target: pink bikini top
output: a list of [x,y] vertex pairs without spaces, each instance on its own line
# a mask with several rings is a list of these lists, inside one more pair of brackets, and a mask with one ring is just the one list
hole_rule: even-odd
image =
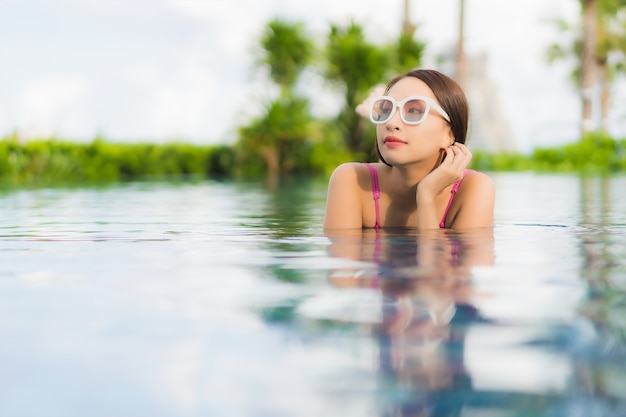
[[[371,172],[373,197],[375,204],[375,214],[376,218],[375,229],[379,229],[380,225],[379,212],[379,205],[378,201],[380,197],[380,192],[377,172],[373,166],[369,163],[365,163]],[[453,184],[451,191],[451,195],[444,213],[439,225],[440,228],[445,228],[445,221],[453,200],[462,180],[459,180]],[[474,170],[466,169],[463,174],[464,177],[468,172],[472,172]]]

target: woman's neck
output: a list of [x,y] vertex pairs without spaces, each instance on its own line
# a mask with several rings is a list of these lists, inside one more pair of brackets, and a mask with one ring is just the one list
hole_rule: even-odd
[[398,166],[391,167],[391,174],[390,176],[392,184],[397,190],[410,190],[414,191],[420,181],[434,169],[425,165],[420,166],[414,165]]
[[419,182],[437,167],[441,162],[439,157],[433,160],[418,162],[410,164],[393,166],[390,169],[388,189],[390,193],[394,195],[397,200],[403,201],[407,204],[412,205],[416,204],[416,193]]

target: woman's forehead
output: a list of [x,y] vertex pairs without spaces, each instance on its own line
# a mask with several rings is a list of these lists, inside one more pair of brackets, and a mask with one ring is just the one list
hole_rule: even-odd
[[418,95],[430,97],[435,99],[434,94],[427,84],[415,77],[408,76],[403,78],[391,87],[388,94],[398,100],[400,100],[408,96]]

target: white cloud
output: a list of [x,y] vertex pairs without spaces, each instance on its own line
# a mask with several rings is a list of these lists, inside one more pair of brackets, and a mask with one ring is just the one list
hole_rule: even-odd
[[[64,138],[87,137],[100,133],[113,140],[160,140],[175,137],[192,140],[230,140],[238,126],[247,122],[245,116],[270,90],[269,84],[253,66],[253,48],[259,47],[258,35],[272,17],[281,17],[304,22],[308,31],[324,42],[330,23],[345,24],[352,19],[363,26],[370,40],[387,42],[398,34],[401,28],[402,1],[370,3],[357,0],[155,0],[125,2],[121,0],[60,1],[55,3],[55,13],[39,13],[36,25],[23,17],[32,15],[32,10],[21,2],[0,0],[0,31],[12,39],[0,43],[0,51],[5,61],[13,63],[0,81],[0,126],[3,134],[16,128],[31,135],[56,134]],[[488,69],[496,85],[516,136],[528,144],[545,123],[576,120],[576,97],[562,71],[550,69],[542,54],[545,46],[560,36],[542,20],[556,15],[572,20],[577,17],[578,3],[571,0],[531,0],[521,3],[486,0],[466,4],[466,46],[470,53],[488,52]],[[427,44],[427,62],[435,62],[433,56],[455,46],[458,20],[457,2],[432,2],[413,0],[411,6],[413,23],[419,24],[416,35]],[[332,94],[318,94],[316,109],[328,110],[339,98]],[[322,80],[312,79],[318,93],[324,91]],[[62,54],[45,53],[52,48],[64,48]],[[624,130],[623,117],[612,117]]]
[[169,82],[162,83],[154,90],[154,100],[149,112],[148,125],[154,126],[155,132],[158,132],[159,136],[184,138],[189,137],[197,137],[203,135],[202,131],[205,130],[204,135],[207,136],[211,133],[207,129],[214,123],[219,123],[221,119],[213,120],[212,106],[219,109],[220,101],[216,92],[217,81],[214,74],[206,70],[193,65],[188,65],[180,69],[179,73]]
[[237,0],[236,2],[223,0],[209,0],[205,1],[189,0],[168,0],[168,4],[176,11],[190,17],[202,20],[210,24],[215,36],[216,45],[226,53],[233,53],[237,55],[245,55],[253,39],[252,35],[263,27],[264,23],[268,20],[272,10],[271,2],[254,0]]
[[[71,119],[79,119],[83,114],[85,92],[87,91],[87,84],[82,78],[62,77],[33,81],[26,85],[20,95],[17,104],[17,128],[21,135],[27,138],[38,137],[48,137],[59,131],[80,130],[80,122]],[[63,123],[69,124],[63,127]]]

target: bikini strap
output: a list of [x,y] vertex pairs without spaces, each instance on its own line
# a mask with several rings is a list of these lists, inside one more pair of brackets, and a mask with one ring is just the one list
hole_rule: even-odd
[[472,172],[474,170],[469,169],[465,169],[463,173],[463,178],[454,183],[451,190],[451,195],[448,202],[441,221],[439,225],[440,228],[445,228],[445,221],[452,203],[456,193],[460,185],[462,180],[464,177],[468,172]]
[[378,230],[380,226],[379,221],[379,203],[378,201],[380,197],[380,192],[377,172],[375,168],[369,163],[364,163],[369,169],[371,174],[372,182],[372,189],[373,197],[375,205],[375,216],[376,220],[374,228]]

